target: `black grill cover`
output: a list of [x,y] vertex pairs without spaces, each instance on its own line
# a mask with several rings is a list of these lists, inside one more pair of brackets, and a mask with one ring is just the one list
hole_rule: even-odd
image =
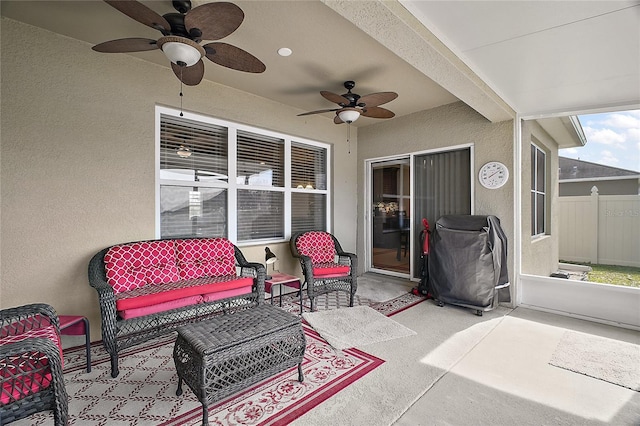
[[506,302],[510,301],[508,286],[509,282],[507,267],[507,239],[500,225],[500,220],[494,216],[466,215],[447,215],[438,219],[431,234],[429,260],[429,279],[430,291],[434,298],[443,302],[483,310],[494,309],[500,301]]

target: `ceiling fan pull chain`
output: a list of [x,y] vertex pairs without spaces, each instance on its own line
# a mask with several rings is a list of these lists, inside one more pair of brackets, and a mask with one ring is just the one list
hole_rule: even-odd
[[182,76],[183,68],[185,67],[180,67],[180,94],[179,92],[180,100],[180,117],[184,116],[183,115],[183,85]]
[[348,150],[348,154],[350,154],[350,123],[347,123],[347,136]]

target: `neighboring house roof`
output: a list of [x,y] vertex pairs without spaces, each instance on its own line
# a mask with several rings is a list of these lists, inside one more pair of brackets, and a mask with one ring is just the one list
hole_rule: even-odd
[[628,170],[589,162],[565,157],[559,157],[559,181],[576,180],[598,180],[604,178],[640,178],[640,173],[636,171]]

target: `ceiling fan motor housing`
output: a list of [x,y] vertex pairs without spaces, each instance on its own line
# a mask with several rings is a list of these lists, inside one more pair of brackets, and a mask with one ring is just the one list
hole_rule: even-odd
[[162,16],[165,18],[170,25],[170,34],[187,38],[191,38],[191,37],[185,26],[184,19],[184,15],[177,13],[168,13]]
[[357,106],[362,107],[365,105],[363,104],[358,104],[357,102],[360,98],[361,96],[357,94],[351,92],[351,91],[355,86],[355,82],[353,81],[346,81],[344,82],[344,86],[348,91],[348,92],[342,95],[342,96],[350,101],[351,102],[347,105],[342,105],[340,106],[347,107],[355,107]]

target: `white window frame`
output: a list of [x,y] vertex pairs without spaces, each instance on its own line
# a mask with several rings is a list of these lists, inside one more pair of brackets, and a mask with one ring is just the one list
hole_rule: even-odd
[[[213,187],[227,190],[227,238],[239,246],[261,245],[265,243],[287,242],[291,236],[291,194],[297,192],[324,194],[326,198],[326,230],[331,231],[332,196],[330,192],[332,175],[332,153],[330,144],[284,134],[191,112],[187,112],[172,108],[156,105],[155,112],[155,230],[156,239],[161,237],[161,225],[160,194],[162,185]],[[162,114],[221,126],[228,128],[228,182],[215,181],[211,182],[198,182],[196,186],[193,181],[179,181],[160,178],[160,156],[161,118]],[[242,185],[238,185],[236,181],[237,169],[237,134],[238,130],[250,132],[260,135],[278,138],[284,140],[284,157],[285,164],[284,187],[273,187]],[[249,240],[239,242],[237,238],[237,215],[233,213],[237,210],[237,195],[238,189],[244,190],[251,189],[284,192],[284,237],[276,239]],[[293,188],[291,184],[291,142],[326,149],[326,189],[301,189]]]
[[[531,146],[535,148],[537,154],[532,156],[531,161],[531,165],[534,175],[533,180],[531,183],[531,193],[536,195],[533,198],[531,207],[532,227],[535,231],[532,235],[532,238],[539,238],[547,235],[548,224],[547,217],[548,196],[547,185],[547,173],[548,169],[547,160],[547,155],[546,151],[532,141]],[[537,188],[538,174],[538,163],[537,165],[538,152],[541,152],[544,156],[544,168],[543,175],[544,181],[543,185],[544,187],[542,191]],[[544,226],[541,233],[537,233],[538,225],[538,216],[537,201],[540,194],[544,195],[545,204],[543,211],[543,220]],[[536,190],[533,189],[534,182],[536,182]]]

